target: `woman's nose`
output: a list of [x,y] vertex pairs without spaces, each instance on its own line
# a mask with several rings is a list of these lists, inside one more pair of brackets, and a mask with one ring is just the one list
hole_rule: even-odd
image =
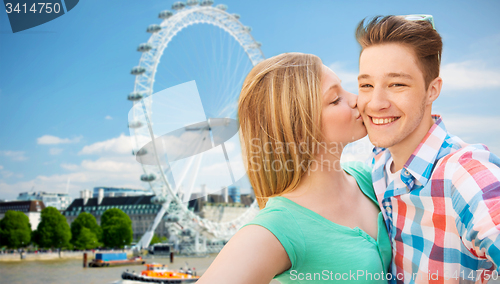
[[349,106],[352,108],[356,108],[357,106],[357,102],[358,96],[356,94],[350,93],[349,94]]

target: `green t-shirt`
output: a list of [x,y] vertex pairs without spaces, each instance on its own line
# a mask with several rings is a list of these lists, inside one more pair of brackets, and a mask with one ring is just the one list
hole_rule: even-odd
[[[266,205],[251,222],[245,225],[259,225],[267,229],[276,236],[286,251],[291,262],[291,269],[273,277],[283,283],[325,283],[325,281],[355,281],[359,283],[387,283],[388,270],[390,265],[392,250],[382,214],[378,214],[378,232],[376,240],[362,230],[357,227],[353,229],[345,226],[334,223],[311,210],[304,207],[284,197],[274,197],[269,199]],[[352,162],[341,165],[345,171],[355,178],[361,190],[368,197],[378,206],[371,179],[371,170],[359,162]]]

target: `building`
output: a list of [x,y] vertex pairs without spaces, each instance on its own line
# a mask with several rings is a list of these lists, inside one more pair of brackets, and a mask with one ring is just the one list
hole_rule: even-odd
[[153,194],[152,191],[148,190],[140,189],[120,188],[110,187],[94,187],[92,197],[97,198],[101,189],[103,190],[105,198],[106,197],[112,197],[127,196],[131,196],[148,195]]
[[[105,196],[105,189],[99,188],[97,197],[93,197],[91,190],[85,190],[81,191],[81,198],[75,199],[67,209],[63,213],[70,225],[82,211],[92,214],[100,225],[102,214],[107,210],[113,208],[117,208],[123,211],[131,218],[134,240],[139,240],[152,224],[158,213],[161,208],[161,205],[153,203],[152,199],[155,195],[115,196]],[[194,194],[188,204],[188,208],[201,217],[220,222],[233,220],[246,211],[255,198],[248,194],[239,195],[241,201],[236,204],[226,190],[223,195],[214,194],[210,194],[206,196],[201,196]],[[168,231],[165,220],[161,219],[154,233],[161,237],[168,237]]]
[[[161,207],[161,205],[154,204],[150,201],[154,195],[124,196],[104,197],[104,190],[101,190],[97,197],[89,197],[88,192],[82,191],[81,193],[82,197],[74,200],[64,213],[63,213],[70,225],[82,211],[92,214],[96,219],[98,224],[100,224],[102,214],[107,210],[113,208],[118,208],[125,212],[130,218],[132,222],[133,236],[133,240],[139,240],[152,224],[157,214]],[[155,233],[161,237],[168,237],[168,232],[165,226],[165,222],[161,221],[156,229]]]
[[44,202],[37,200],[29,200],[27,201],[14,201],[4,202],[0,203],[0,220],[5,216],[5,214],[8,210],[19,211],[23,212],[24,214],[28,216],[32,230],[36,230],[41,220],[41,212],[45,207]]
[[201,217],[214,222],[228,222],[237,218],[246,212],[255,199],[251,194],[239,194],[240,202],[234,202],[233,198],[224,191],[221,194],[209,194],[205,197],[195,199],[190,201],[188,207]]
[[39,200],[43,202],[46,207],[54,207],[63,212],[70,204],[72,200],[67,193],[50,193],[41,191],[39,192],[23,192],[18,195],[17,200],[27,201],[32,200]]
[[239,203],[241,202],[241,198],[240,187],[238,186],[229,186],[228,189],[228,194],[232,199],[235,203]]

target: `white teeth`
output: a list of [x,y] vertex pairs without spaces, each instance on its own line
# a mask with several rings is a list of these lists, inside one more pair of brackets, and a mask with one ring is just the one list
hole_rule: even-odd
[[394,118],[372,118],[373,123],[378,125],[387,124],[392,122],[396,120],[398,118],[392,117]]

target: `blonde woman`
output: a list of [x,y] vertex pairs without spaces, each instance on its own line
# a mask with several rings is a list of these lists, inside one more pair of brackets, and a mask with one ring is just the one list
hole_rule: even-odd
[[340,156],[345,145],[361,138],[367,134],[357,107],[357,96],[342,89],[340,79],[314,55],[295,53],[287,53],[265,60],[254,67],[245,80],[239,100],[239,116],[241,141],[248,175],[261,209],[255,219],[237,232],[230,240],[197,283],[232,283],[267,284],[274,278],[283,283],[322,283],[333,280],[354,281],[362,283],[387,282],[387,271],[391,258],[391,248],[385,225],[372,188],[370,170],[361,163],[340,164]]

